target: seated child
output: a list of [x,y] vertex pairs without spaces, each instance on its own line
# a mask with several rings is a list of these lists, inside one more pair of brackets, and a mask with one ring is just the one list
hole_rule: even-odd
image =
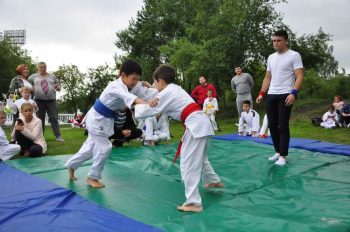
[[71,127],[73,128],[78,127],[76,128],[81,128],[83,127],[83,123],[82,122],[84,118],[83,115],[83,113],[79,111],[77,114],[76,118],[71,120],[70,123],[71,123]]
[[322,127],[327,128],[325,129],[330,129],[339,127],[338,120],[338,114],[336,113],[334,105],[330,105],[329,110],[329,111],[324,114],[322,118],[323,122],[319,125]]
[[1,160],[5,161],[10,159],[14,156],[20,152],[21,148],[19,145],[15,144],[9,144],[9,141],[8,141],[4,132],[1,126],[2,126],[5,124],[7,117],[6,113],[2,110],[0,110],[0,162]]
[[249,136],[258,137],[260,128],[259,123],[260,117],[259,119],[259,114],[255,111],[250,108],[251,104],[249,100],[245,100],[243,103],[243,111],[240,118],[239,123],[238,131],[240,136]]
[[213,97],[212,92],[211,90],[208,90],[207,95],[208,96],[205,100],[203,104],[203,111],[207,116],[211,122],[211,123],[215,132],[219,130],[215,118],[216,111],[218,111],[218,106],[217,99]]
[[160,141],[168,140],[170,139],[169,124],[167,116],[164,114],[160,113],[155,116],[147,118],[144,125],[143,129],[144,139],[143,144],[146,146],[153,146]]
[[263,120],[263,124],[260,130],[259,134],[259,138],[268,138],[266,137],[270,136],[270,132],[268,126],[268,121],[267,114],[265,114]]
[[340,126],[346,127],[350,128],[350,104],[348,104],[346,105],[342,108],[340,112],[339,119]]
[[341,96],[340,95],[336,95],[334,96],[333,105],[337,114],[341,114],[340,113],[345,104]]
[[86,180],[89,185],[94,188],[102,188],[106,185],[100,182],[105,163],[109,156],[112,149],[112,144],[109,138],[114,134],[114,120],[117,111],[124,109],[126,107],[130,108],[135,103],[145,103],[143,100],[134,95],[129,92],[138,82],[142,72],[140,64],[135,61],[129,60],[123,62],[120,68],[119,78],[109,83],[95,103],[93,107],[89,111],[86,116],[86,127],[88,131],[88,137],[78,152],[67,161],[65,165],[68,169],[70,180],[76,181],[77,179],[74,174],[76,169],[77,169],[86,161],[92,159],[93,162]]
[[33,116],[34,106],[30,103],[27,102],[22,104],[21,109],[21,114],[20,118],[16,120],[15,126],[11,136],[19,144],[21,148],[21,153],[25,156],[34,157],[38,157],[47,151],[47,146],[44,137],[43,133],[41,120],[34,115]]
[[184,183],[186,200],[184,204],[176,208],[179,210],[184,211],[199,212],[203,210],[201,198],[198,187],[202,175],[202,177],[205,188],[222,188],[223,185],[208,160],[207,151],[210,136],[215,135],[212,126],[209,120],[202,111],[202,109],[182,87],[175,84],[176,72],[172,66],[163,64],[158,67],[154,73],[153,77],[159,92],[154,100],[149,104],[140,104],[135,106],[135,115],[136,119],[147,118],[162,113],[166,114],[175,120],[182,121],[186,128],[176,156],[174,162],[180,153],[180,167],[181,177]]
[[142,135],[142,130],[137,128],[132,114],[132,111],[126,107],[125,109],[118,111],[114,120],[114,134],[108,138],[113,140],[112,144],[116,147],[123,146],[124,143],[134,139],[140,138]]

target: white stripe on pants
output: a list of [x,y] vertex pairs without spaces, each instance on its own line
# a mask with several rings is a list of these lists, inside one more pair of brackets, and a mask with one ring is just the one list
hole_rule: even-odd
[[198,138],[194,138],[188,129],[186,129],[183,139],[180,158],[180,166],[181,176],[185,186],[186,201],[183,205],[193,204],[198,205],[202,205],[201,198],[199,192],[198,187],[202,173],[203,184],[220,182],[220,178],[218,176],[214,171],[208,159],[207,154],[207,146],[210,138],[209,136]]
[[103,169],[106,161],[110,154],[112,147],[112,145],[108,138],[104,136],[96,135],[89,133],[88,137],[80,149],[78,153],[77,153],[66,162],[66,167],[71,168],[75,170],[84,162],[92,158],[93,159],[93,163],[88,174],[88,177],[97,180],[101,179]]

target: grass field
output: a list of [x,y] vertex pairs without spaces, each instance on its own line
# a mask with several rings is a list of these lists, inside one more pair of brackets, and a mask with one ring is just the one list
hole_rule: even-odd
[[[311,118],[316,115],[321,116],[326,111],[329,100],[309,99],[304,99],[299,101],[293,108],[290,125],[292,137],[313,139],[330,142],[344,144],[350,144],[350,129],[346,128],[333,129],[331,130],[313,126],[311,123]],[[84,133],[84,129],[72,128],[68,125],[63,125],[61,129],[62,136],[65,140],[65,142],[56,142],[50,127],[46,128],[45,136],[48,146],[47,156],[48,155],[73,154],[77,152],[87,137],[83,135]],[[217,135],[232,133],[237,133],[237,127],[235,125],[238,121],[237,117],[233,119],[232,115],[235,113],[228,108],[220,111],[217,120],[221,130]],[[172,138],[168,143],[178,142],[182,134],[183,130],[182,125],[178,122],[170,121],[170,127]],[[135,141],[125,144],[125,146],[140,146],[140,143]],[[261,105],[256,108],[258,112],[263,112],[263,106]],[[10,132],[9,128],[5,128],[5,132],[9,136]],[[260,115],[261,119],[264,115]]]

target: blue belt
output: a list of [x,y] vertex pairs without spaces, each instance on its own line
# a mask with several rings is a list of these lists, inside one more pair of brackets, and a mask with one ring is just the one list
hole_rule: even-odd
[[115,118],[116,114],[116,112],[110,109],[106,106],[98,99],[96,99],[95,104],[93,106],[94,108],[97,112],[105,117],[110,118]]

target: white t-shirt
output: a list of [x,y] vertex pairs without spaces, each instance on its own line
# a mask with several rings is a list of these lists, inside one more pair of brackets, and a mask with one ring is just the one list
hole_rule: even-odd
[[289,50],[281,54],[276,52],[272,54],[268,57],[267,66],[267,71],[271,72],[271,80],[268,92],[268,94],[283,94],[290,93],[294,86],[296,77],[294,71],[297,69],[303,68],[302,60],[299,53],[292,50]]

